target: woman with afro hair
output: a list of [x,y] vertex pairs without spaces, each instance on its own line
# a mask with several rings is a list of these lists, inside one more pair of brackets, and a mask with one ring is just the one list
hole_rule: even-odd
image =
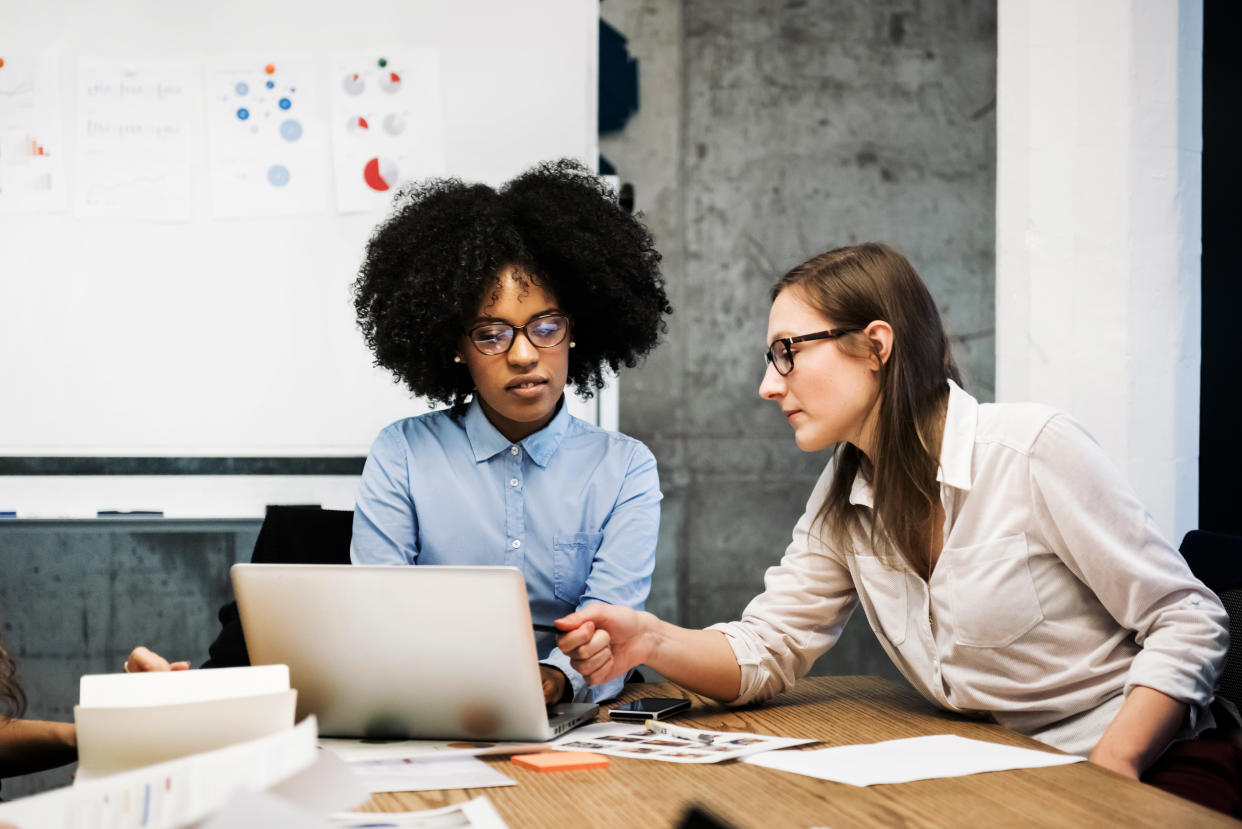
[[[596,601],[641,610],[650,588],[661,501],[655,458],[641,442],[576,419],[565,408],[566,383],[588,397],[604,384],[605,372],[633,366],[656,345],[670,310],[659,270],[660,258],[645,227],[618,206],[607,186],[575,161],[540,164],[497,189],[447,178],[422,182],[400,192],[394,213],[374,231],[354,291],[357,320],[378,365],[391,371],[411,392],[448,408],[392,423],[378,435],[367,458],[356,502],[351,555],[354,564],[512,565],[523,571],[533,622],[542,625]],[[605,700],[618,692],[622,679],[592,689],[570,666],[551,633],[539,633],[536,640],[545,697],[549,702]]]

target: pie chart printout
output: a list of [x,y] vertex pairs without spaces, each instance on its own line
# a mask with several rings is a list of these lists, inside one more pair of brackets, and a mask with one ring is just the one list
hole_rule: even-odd
[[363,176],[366,183],[374,191],[387,191],[397,182],[399,173],[396,165],[391,160],[380,157],[373,157],[364,165]]

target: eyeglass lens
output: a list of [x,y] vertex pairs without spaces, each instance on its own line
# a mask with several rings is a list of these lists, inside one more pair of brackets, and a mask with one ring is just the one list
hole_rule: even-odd
[[559,344],[564,338],[568,329],[568,321],[566,317],[558,315],[535,318],[522,326],[515,326],[500,322],[481,325],[471,330],[470,335],[472,342],[480,352],[489,355],[504,353],[510,348],[515,337],[516,330],[523,330],[532,344],[541,348],[548,348]]
[[778,340],[771,345],[768,351],[768,358],[779,374],[786,375],[792,370],[793,364],[790,350],[784,342]]

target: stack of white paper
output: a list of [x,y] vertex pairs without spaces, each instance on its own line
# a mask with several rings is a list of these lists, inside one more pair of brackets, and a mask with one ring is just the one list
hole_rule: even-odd
[[0,821],[24,829],[41,829],[45,827],[144,827],[148,829],[174,829],[202,819],[243,791],[258,791],[286,780],[314,766],[321,752],[315,747],[317,724],[312,716],[294,728],[254,740],[203,753],[83,782],[0,806]]
[[287,730],[293,726],[297,693],[289,687],[288,667],[281,665],[238,668],[82,676],[80,684],[80,704],[74,708],[79,754],[78,782],[220,748]]

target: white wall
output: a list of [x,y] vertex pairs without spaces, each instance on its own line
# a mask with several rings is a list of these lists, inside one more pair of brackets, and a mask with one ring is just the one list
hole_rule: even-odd
[[1201,130],[1203,13],[1201,0],[1000,0],[998,21],[997,320],[997,401],[1035,400],[1063,408],[1083,422],[1133,484],[1159,525],[1174,543],[1197,524],[1200,333]]

